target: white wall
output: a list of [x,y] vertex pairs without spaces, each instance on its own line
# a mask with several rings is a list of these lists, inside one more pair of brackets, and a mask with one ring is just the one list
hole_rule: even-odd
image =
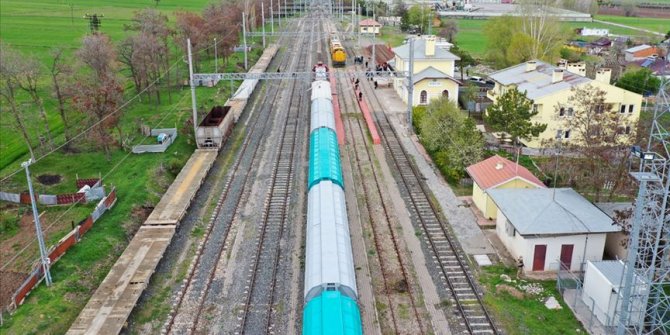
[[613,294],[613,285],[604,277],[602,273],[595,268],[591,262],[587,262],[583,284],[582,300],[594,313],[600,322],[606,325],[611,324],[611,319],[614,314],[614,310],[617,300],[616,294]]
[[[505,230],[506,216],[498,209],[496,229],[498,235],[505,246],[514,258],[523,257],[525,267],[524,272],[532,272],[535,245],[547,245],[544,271],[557,271],[560,263],[561,245],[574,244],[573,251],[571,269],[573,271],[579,271],[581,264],[586,260],[598,261],[602,259],[606,238],[606,234],[602,233],[598,234],[589,234],[554,236],[522,236],[516,233],[514,237],[508,235]],[[584,256],[584,249],[586,246],[586,253]]]

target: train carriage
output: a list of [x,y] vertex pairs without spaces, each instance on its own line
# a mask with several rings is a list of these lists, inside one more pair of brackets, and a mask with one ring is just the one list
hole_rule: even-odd
[[346,61],[347,57],[346,52],[338,37],[333,33],[330,38],[330,50],[333,67],[342,67],[346,65]]

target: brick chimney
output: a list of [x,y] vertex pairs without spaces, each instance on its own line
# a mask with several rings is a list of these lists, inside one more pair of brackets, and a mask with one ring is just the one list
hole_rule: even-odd
[[535,61],[530,61],[526,62],[526,72],[528,72],[535,71],[537,67],[537,62]]
[[425,45],[425,55],[428,56],[435,56],[436,40],[435,36],[431,35],[430,36],[426,36],[424,37]]
[[611,69],[609,68],[601,68],[599,69],[598,69],[595,76],[595,80],[606,84],[610,84],[611,78]]
[[561,81],[563,80],[564,70],[562,69],[554,69],[552,73],[552,83],[556,83]]

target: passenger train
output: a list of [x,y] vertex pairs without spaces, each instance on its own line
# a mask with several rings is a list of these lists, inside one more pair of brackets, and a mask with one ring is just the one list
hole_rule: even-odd
[[308,188],[308,196],[303,324],[303,335],[328,334],[347,334],[358,335],[362,334],[361,317],[357,302],[357,292],[352,250],[348,223],[343,180],[332,99],[331,84],[320,75],[328,70],[326,65],[319,64],[313,69],[317,79],[312,83],[311,96],[311,113]]
[[333,32],[330,36],[330,50],[333,67],[342,67],[346,65],[346,58],[347,58],[345,50],[337,35]]

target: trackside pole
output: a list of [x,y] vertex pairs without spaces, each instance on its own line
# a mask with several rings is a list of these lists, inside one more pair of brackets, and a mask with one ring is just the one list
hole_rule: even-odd
[[189,80],[190,84],[192,101],[193,122],[194,134],[194,138],[196,135],[197,127],[198,123],[197,116],[196,97],[194,80],[193,73],[193,69],[192,54],[190,38],[187,38],[187,50],[188,54],[189,74]]

